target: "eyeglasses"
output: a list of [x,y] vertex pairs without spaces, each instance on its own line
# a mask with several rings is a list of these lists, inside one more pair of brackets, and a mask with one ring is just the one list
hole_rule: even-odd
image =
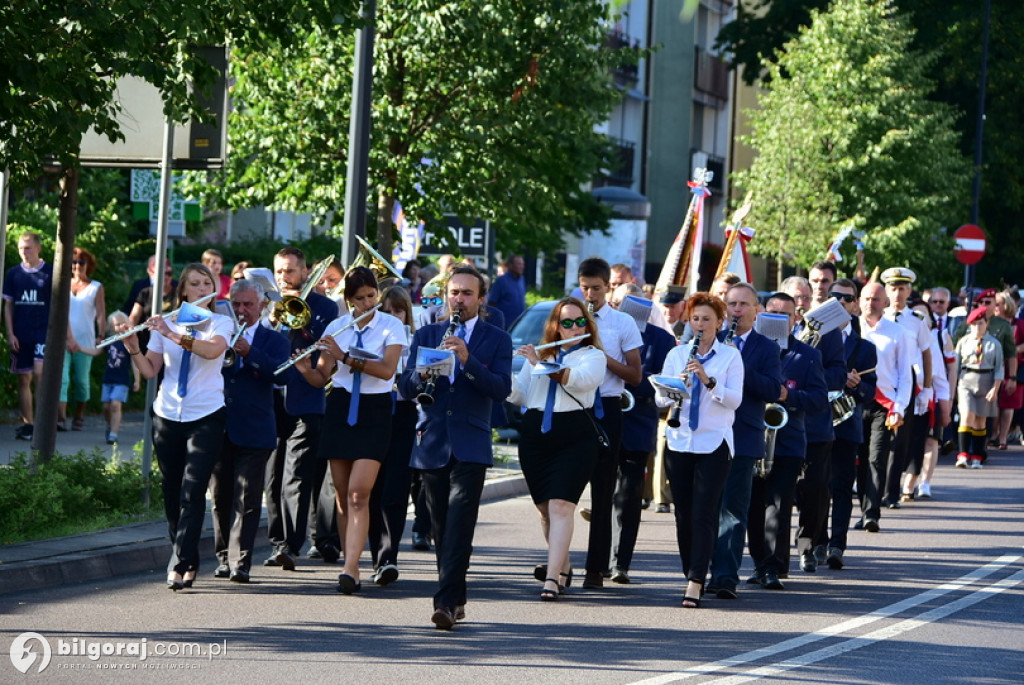
[[945,300],[940,300],[932,299],[927,301],[931,304],[938,305],[948,304],[946,303],[949,303]]
[[84,265],[86,264],[86,260],[82,259],[72,259],[71,262],[72,265]]
[[574,319],[569,318],[560,320],[560,324],[562,328],[566,329],[570,329],[574,326],[581,327],[586,327],[587,323],[587,319],[585,316]]
[[854,295],[850,294],[836,292],[832,292],[831,295],[835,299],[850,303],[854,302],[856,298]]

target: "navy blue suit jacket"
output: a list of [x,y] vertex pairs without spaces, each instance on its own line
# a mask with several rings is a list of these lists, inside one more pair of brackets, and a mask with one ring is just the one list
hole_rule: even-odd
[[651,452],[655,451],[659,417],[659,411],[654,400],[655,392],[648,379],[651,374],[659,374],[664,365],[666,356],[677,344],[674,336],[660,327],[648,324],[641,335],[644,344],[640,349],[643,379],[639,386],[626,385],[626,389],[634,396],[636,406],[630,411],[622,414],[622,449],[640,452]]
[[[416,441],[410,463],[414,469],[438,469],[447,465],[452,456],[463,462],[493,465],[491,426],[492,405],[503,400],[511,393],[511,374],[512,346],[510,336],[503,330],[483,320],[476,322],[468,343],[469,359],[451,384],[446,376],[436,379],[433,395],[435,402],[429,406],[420,405]],[[419,347],[437,348],[448,325],[446,320],[416,330],[410,350],[410,363],[399,379],[399,390],[405,397],[415,397],[424,390],[425,382],[414,368]]]
[[278,379],[274,375],[275,369],[290,357],[288,340],[281,334],[258,324],[247,358],[238,357],[239,361],[232,367],[223,369],[225,397],[227,412],[227,435],[233,444],[243,447],[262,449],[273,449],[277,443],[273,388]]
[[827,397],[828,393],[819,350],[799,341],[791,334],[788,344],[788,349],[782,354],[781,365],[781,373],[788,392],[787,399],[783,404],[789,415],[788,423],[777,433],[775,452],[777,456],[797,457],[801,459],[805,458],[808,439],[805,424],[805,417],[825,415],[831,421],[831,414]]
[[[860,384],[846,393],[854,397],[857,403],[854,413],[849,419],[834,427],[836,438],[858,444],[863,442],[863,423],[862,410],[865,402],[874,398],[877,380],[876,372],[872,371],[862,375]],[[874,369],[877,365],[877,351],[875,345],[869,341],[862,338],[857,331],[852,329],[845,342],[845,352],[847,359],[848,370],[859,370]]]
[[[280,376],[278,382],[285,384],[285,408],[288,415],[299,416],[314,414],[325,414],[325,389],[311,386],[297,369],[293,366]],[[310,324],[303,329],[291,330],[287,334],[291,352],[305,349],[317,341],[323,334],[328,324],[339,316],[339,307],[333,300],[315,292],[311,292],[306,300],[310,307],[312,315]],[[311,362],[315,366],[319,357],[319,353],[312,355]]]
[[[735,455],[759,459],[764,457],[765,441],[764,410],[767,403],[776,402],[780,396],[782,383],[780,356],[781,350],[775,342],[751,329],[744,339],[744,343],[740,352],[744,367],[743,399],[736,412],[733,428]],[[721,331],[718,336],[720,340],[724,340],[726,333]]]
[[[840,390],[845,387],[847,375],[847,369],[841,330],[834,330],[822,336],[816,348],[820,353],[823,367],[826,386],[829,391]],[[808,415],[806,426],[808,442],[832,442],[835,437],[830,413]]]

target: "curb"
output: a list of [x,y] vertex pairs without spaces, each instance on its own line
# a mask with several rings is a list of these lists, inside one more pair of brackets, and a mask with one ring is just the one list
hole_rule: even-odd
[[[167,563],[167,539],[165,534],[151,539],[70,553],[47,559],[36,559],[0,564],[0,595],[105,579],[147,571],[165,570]],[[480,503],[486,503],[519,496],[528,492],[525,479],[521,474],[510,474],[485,481]],[[200,556],[208,559],[214,555],[212,530],[206,529],[200,539]],[[260,532],[265,538],[266,528],[261,526]]]

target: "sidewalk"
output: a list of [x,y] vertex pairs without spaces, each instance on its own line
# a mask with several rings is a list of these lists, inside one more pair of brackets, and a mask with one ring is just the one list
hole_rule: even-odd
[[[0,546],[0,594],[113,577],[148,570],[163,570],[166,566],[169,550],[167,523],[162,520],[136,524],[78,535]],[[88,451],[98,447],[108,457],[116,453],[124,459],[131,455],[131,448],[142,438],[143,414],[125,415],[118,446],[107,446],[104,439],[105,423],[101,416],[87,417],[83,430],[57,434],[57,451],[71,454],[81,449]],[[488,471],[482,498],[484,502],[518,496],[527,493],[525,481],[519,469],[516,445],[494,444],[495,467]],[[16,453],[29,451],[31,443],[14,439],[14,425],[1,425],[0,430],[0,464],[7,464]],[[200,547],[204,568],[213,563],[212,524],[208,514]],[[257,539],[257,550],[266,546],[265,511]]]

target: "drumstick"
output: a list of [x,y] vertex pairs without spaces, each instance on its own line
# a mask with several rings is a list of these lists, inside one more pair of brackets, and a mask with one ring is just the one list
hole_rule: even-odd
[[877,366],[866,370],[860,371],[854,370],[853,372],[859,374],[857,375],[862,375],[876,371],[877,367]]

